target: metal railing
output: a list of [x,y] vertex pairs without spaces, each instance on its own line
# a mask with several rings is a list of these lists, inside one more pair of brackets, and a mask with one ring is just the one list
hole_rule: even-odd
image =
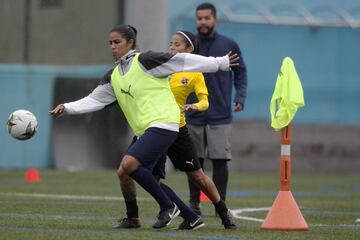
[[[238,3],[231,6],[221,6],[217,8],[219,12],[218,17],[220,20],[238,23],[257,24],[284,25],[307,26],[314,28],[321,27],[327,27],[350,28],[355,29],[360,28],[360,6],[347,9],[331,5],[321,5],[310,8],[305,8],[304,6],[286,3],[276,4],[269,6],[260,5],[248,2],[243,3]],[[179,14],[176,20],[177,25],[183,20],[191,18],[194,18],[194,7],[184,9],[183,14]]]

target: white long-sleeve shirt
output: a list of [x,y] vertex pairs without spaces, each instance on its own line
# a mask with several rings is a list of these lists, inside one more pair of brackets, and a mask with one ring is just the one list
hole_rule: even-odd
[[[155,77],[163,78],[177,72],[216,72],[220,70],[226,71],[230,70],[229,63],[229,59],[227,55],[222,57],[205,57],[198,55],[186,53],[180,53],[176,54],[147,51],[149,52],[140,53],[138,60],[141,68],[147,73]],[[87,96],[79,100],[63,104],[65,105],[65,114],[79,114],[97,111],[102,109],[116,101],[116,97],[111,84],[111,75],[113,68],[104,75],[104,77],[97,87]],[[132,50],[122,57],[115,63],[121,75],[126,74],[132,64],[133,58],[138,51]]]

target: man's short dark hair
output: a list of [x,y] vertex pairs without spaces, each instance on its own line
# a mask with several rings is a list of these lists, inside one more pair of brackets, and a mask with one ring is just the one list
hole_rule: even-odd
[[199,10],[211,10],[212,15],[216,18],[216,9],[214,5],[210,3],[203,3],[199,5],[198,5],[196,9],[196,13]]

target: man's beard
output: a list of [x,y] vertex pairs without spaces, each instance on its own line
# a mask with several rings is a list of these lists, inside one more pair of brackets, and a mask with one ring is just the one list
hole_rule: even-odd
[[213,31],[215,26],[213,26],[209,28],[207,27],[206,26],[207,31],[205,32],[201,32],[200,29],[204,27],[197,27],[198,34],[204,37],[208,37],[212,35]]

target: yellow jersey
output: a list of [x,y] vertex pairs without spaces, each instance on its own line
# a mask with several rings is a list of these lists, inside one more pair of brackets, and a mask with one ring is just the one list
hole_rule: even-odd
[[199,101],[193,105],[197,105],[198,111],[203,111],[207,109],[209,105],[208,100],[208,93],[203,74],[200,72],[179,72],[173,74],[169,76],[170,80],[170,87],[174,95],[176,101],[180,109],[181,114],[180,115],[180,127],[186,126],[185,115],[183,111],[182,112],[183,107],[186,103],[187,97],[194,91]]

